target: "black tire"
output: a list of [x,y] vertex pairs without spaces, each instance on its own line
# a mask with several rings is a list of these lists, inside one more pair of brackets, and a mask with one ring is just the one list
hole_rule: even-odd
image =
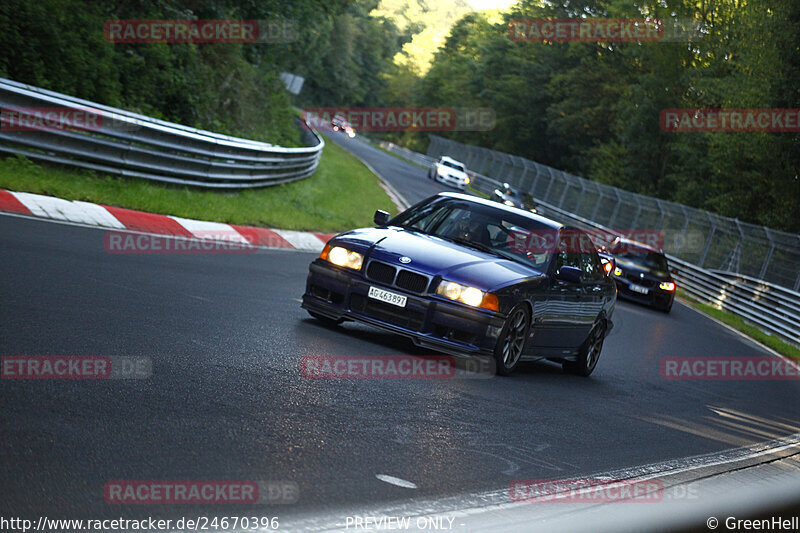
[[525,345],[530,332],[531,317],[526,304],[519,304],[511,310],[502,329],[494,351],[494,357],[496,364],[496,374],[503,376],[508,376],[512,374],[519,364],[521,356],[524,351]]
[[328,327],[335,327],[343,321],[340,319],[338,320],[330,318],[315,312],[308,311],[309,315],[310,315],[314,318],[319,321],[324,325]]
[[580,348],[577,361],[566,361],[562,363],[562,367],[565,372],[585,377],[588,377],[594,370],[599,359],[603,346],[605,334],[605,323],[599,322],[593,328],[589,335]]

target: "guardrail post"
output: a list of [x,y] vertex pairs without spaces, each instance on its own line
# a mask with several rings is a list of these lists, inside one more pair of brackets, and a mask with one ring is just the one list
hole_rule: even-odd
[[680,207],[684,216],[684,223],[683,227],[681,231],[682,238],[678,242],[674,255],[677,256],[684,242],[687,238],[687,231],[690,219],[685,206],[680,203]]
[[543,198],[545,202],[552,203],[549,198],[552,187],[555,180],[555,178],[550,167],[546,166],[547,171],[550,179],[547,189]]
[[656,225],[657,227],[652,229],[657,229],[661,230],[663,226],[663,221],[665,217],[665,212],[662,206],[662,203],[660,199],[655,199],[656,203],[657,206],[659,210],[660,216],[659,220]]
[[765,278],[768,266],[775,248],[775,242],[773,238],[770,233],[769,228],[764,227],[765,233],[770,242],[770,247],[766,255],[761,267],[760,271],[759,278],[763,279]]
[[590,217],[592,221],[597,221],[597,213],[605,197],[603,190],[599,183],[594,182],[596,187],[599,194],[599,198],[596,201],[594,209]]
[[578,184],[579,182],[581,189],[581,191],[579,195],[578,200],[574,209],[575,212],[578,213],[580,212],[580,207],[581,205],[586,192],[586,187],[584,183],[585,180],[579,178]]
[[617,203],[614,208],[611,218],[608,223],[608,228],[613,228],[614,223],[618,215],[620,207],[623,202],[622,198],[620,194],[619,189],[615,188],[614,187],[614,191],[617,198]]
[[636,228],[637,223],[641,213],[642,209],[641,201],[638,194],[633,196],[636,201],[637,205],[637,209],[633,220],[631,223],[631,228],[629,229],[633,229]]
[[706,213],[708,218],[711,223],[711,231],[708,237],[703,251],[697,266],[704,268],[705,263],[716,229],[716,223],[709,213]]
[[557,205],[558,207],[563,209],[563,205],[565,201],[568,192],[571,186],[570,182],[564,176],[564,189]]

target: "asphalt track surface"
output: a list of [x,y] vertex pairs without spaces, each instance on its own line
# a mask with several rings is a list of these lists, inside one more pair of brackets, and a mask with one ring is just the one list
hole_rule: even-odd
[[[191,514],[290,516],[312,510],[334,510],[343,505],[390,503],[414,497],[434,498],[506,488],[512,480],[565,478],[723,450],[794,433],[800,428],[798,381],[675,381],[662,379],[658,363],[667,356],[767,356],[757,345],[678,303],[669,316],[625,301],[617,304],[614,330],[607,341],[595,373],[588,379],[564,374],[558,365],[545,362],[526,364],[511,378],[436,380],[313,380],[300,376],[300,358],[312,355],[425,355],[407,340],[363,325],[322,326],[299,308],[311,253],[266,249],[253,254],[173,255],[117,255],[104,252],[102,230],[0,215],[0,355],[94,355],[150,357],[153,375],[143,380],[4,380],[0,382],[0,488],[0,516],[67,518],[176,517]],[[104,502],[103,485],[112,480],[290,480],[300,487],[298,503],[278,506],[119,505]],[[423,171],[354,140],[340,139],[391,181],[413,203],[432,188]],[[416,489],[394,486],[376,478],[380,473],[415,483]]]

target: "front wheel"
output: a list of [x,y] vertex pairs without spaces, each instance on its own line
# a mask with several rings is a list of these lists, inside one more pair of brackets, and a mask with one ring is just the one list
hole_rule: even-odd
[[525,304],[521,304],[512,309],[502,329],[494,351],[494,358],[496,362],[496,373],[502,376],[508,376],[515,370],[519,363],[530,329],[530,314]]
[[564,371],[581,376],[588,377],[593,371],[599,359],[603,346],[605,335],[605,325],[600,321],[594,328],[584,343],[580,348],[577,361],[567,361],[562,364]]

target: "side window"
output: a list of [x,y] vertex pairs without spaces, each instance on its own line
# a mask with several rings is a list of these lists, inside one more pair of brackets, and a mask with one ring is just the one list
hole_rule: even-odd
[[597,253],[587,252],[581,253],[583,277],[587,281],[600,281],[603,277],[603,271],[601,262]]
[[581,268],[581,263],[580,254],[568,251],[562,249],[562,250],[558,252],[556,259],[556,270],[564,266],[568,266],[577,268]]
[[571,229],[569,229],[564,231],[563,235],[559,235],[558,251],[555,260],[556,271],[563,266],[568,266],[581,269],[581,255],[574,245],[574,236]]

